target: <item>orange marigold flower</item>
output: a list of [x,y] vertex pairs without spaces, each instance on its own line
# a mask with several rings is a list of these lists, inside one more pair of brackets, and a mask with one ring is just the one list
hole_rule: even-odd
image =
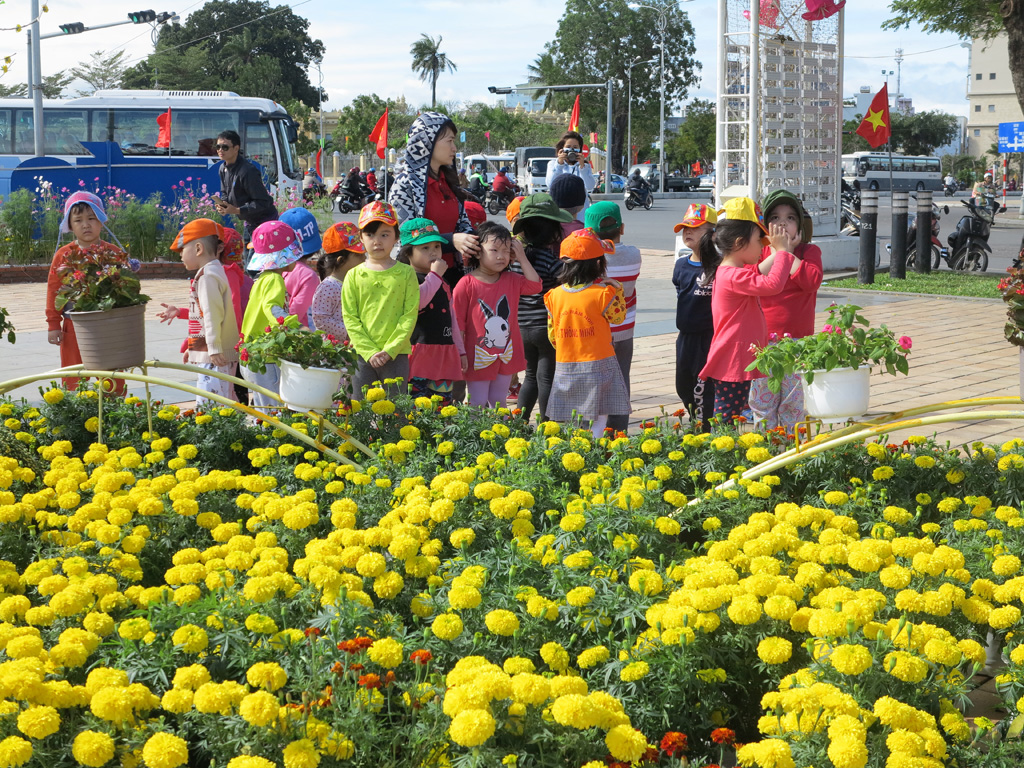
[[417,664],[424,665],[431,661],[433,657],[431,652],[424,649],[414,651],[410,655],[410,660]]
[[660,743],[660,748],[670,756],[674,756],[678,752],[683,752],[688,750],[688,738],[685,733],[677,732],[666,732]]
[[714,743],[722,745],[730,745],[734,743],[736,735],[734,731],[728,728],[716,728],[711,733],[711,738]]
[[372,673],[367,674],[359,677],[357,682],[359,686],[369,689],[378,689],[382,687],[382,683],[379,675]]

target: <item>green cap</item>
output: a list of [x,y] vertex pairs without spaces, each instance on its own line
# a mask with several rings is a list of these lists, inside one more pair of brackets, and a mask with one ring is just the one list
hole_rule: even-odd
[[513,227],[513,234],[518,234],[523,228],[522,221],[531,218],[543,218],[564,223],[570,222],[574,219],[573,215],[561,209],[548,193],[535,193],[524,198],[521,203],[519,217]]
[[801,220],[801,242],[807,244],[813,239],[813,222],[800,200],[793,193],[782,188],[769,193],[763,198],[762,203],[763,216],[766,223],[773,208],[781,204],[789,205],[796,211]]
[[400,240],[403,245],[423,245],[431,242],[448,243],[447,239],[441,235],[435,223],[427,218],[415,218],[405,221],[400,228]]
[[617,227],[621,227],[623,223],[622,219],[621,210],[618,204],[612,201],[601,201],[593,204],[586,210],[584,223],[585,227],[596,232],[601,232],[601,223],[606,219],[610,218],[614,220]]

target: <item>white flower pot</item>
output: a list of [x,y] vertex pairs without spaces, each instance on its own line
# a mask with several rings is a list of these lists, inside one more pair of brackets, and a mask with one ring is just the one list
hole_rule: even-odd
[[1024,400],[1024,348],[1019,348],[1019,391],[1021,399]]
[[870,370],[869,366],[862,366],[858,369],[848,368],[840,368],[829,371],[820,370],[813,372],[813,381],[809,383],[802,379],[805,409],[809,415],[826,423],[840,423],[860,417],[867,411],[869,406],[870,384],[869,380]]
[[287,407],[295,411],[318,411],[330,409],[334,401],[334,394],[339,390],[341,374],[338,370],[312,367],[303,369],[300,365],[282,360],[280,364],[280,374],[279,395]]

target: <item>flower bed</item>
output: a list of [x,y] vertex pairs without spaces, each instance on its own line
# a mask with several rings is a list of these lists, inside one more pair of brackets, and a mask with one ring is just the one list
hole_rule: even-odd
[[[542,766],[718,764],[734,739],[743,765],[854,768],[861,766],[1020,765],[1015,741],[982,750],[960,712],[969,678],[984,661],[986,636],[1007,637],[1009,664],[999,688],[1012,712],[1022,695],[1024,653],[1013,636],[1020,622],[1024,441],[958,451],[923,440],[842,448],[724,492],[712,490],[721,480],[782,450],[777,434],[690,435],[665,421],[640,434],[601,442],[549,422],[536,431],[508,412],[441,408],[424,399],[391,403],[380,389],[337,417],[378,453],[356,470],[286,441],[283,430],[250,425],[228,408],[199,414],[161,408],[148,435],[144,405],[134,398],[104,407],[105,446],[96,443],[95,396],[51,390],[39,408],[0,403],[0,649],[0,765],[225,765],[235,768],[350,766]],[[282,416],[297,429],[312,430],[306,419]]]

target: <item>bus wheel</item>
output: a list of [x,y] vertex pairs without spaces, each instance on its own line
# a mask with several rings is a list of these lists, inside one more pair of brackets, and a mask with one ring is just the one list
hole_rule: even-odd
[[869,186],[869,190],[875,191],[879,190],[879,186],[878,182],[874,180],[870,182]]

